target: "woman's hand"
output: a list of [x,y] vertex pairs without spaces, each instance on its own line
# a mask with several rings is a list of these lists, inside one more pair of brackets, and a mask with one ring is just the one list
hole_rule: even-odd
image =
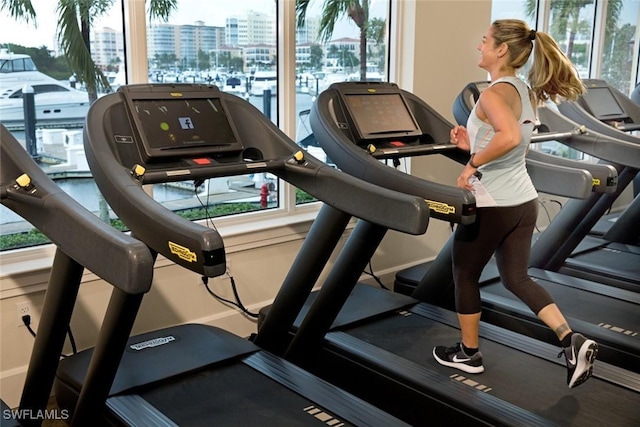
[[462,172],[459,176],[457,180],[457,187],[468,190],[473,190],[473,186],[469,182],[469,180],[478,170],[467,163],[464,168]]
[[466,151],[470,151],[470,144],[468,132],[464,126],[460,126],[458,125],[453,128],[450,132],[450,142],[455,145],[459,148]]

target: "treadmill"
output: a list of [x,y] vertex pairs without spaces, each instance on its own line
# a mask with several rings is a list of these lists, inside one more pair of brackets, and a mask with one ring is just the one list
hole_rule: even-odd
[[[638,135],[632,132],[640,130],[640,104],[610,85],[606,81],[597,79],[583,79],[588,91],[574,103],[560,105],[560,110],[568,116],[575,120],[580,120],[587,123],[599,132],[633,142],[640,142]],[[624,210],[626,211],[605,214],[594,226],[588,234],[602,237],[607,234],[606,240],[637,244],[640,244],[640,235],[628,232],[629,223],[624,224],[625,221],[632,221],[631,216],[638,215],[638,206]],[[640,174],[636,174],[633,180],[634,189],[633,194],[635,199],[638,194],[640,181]],[[637,87],[632,96],[637,92]],[[622,217],[622,222],[617,221]]]
[[[541,267],[635,291],[640,290],[640,228],[637,224],[640,220],[640,198],[636,197],[621,215],[606,215],[617,195],[613,197],[602,197],[591,204],[592,208],[588,210],[579,204],[561,212],[561,218],[575,216],[581,220],[566,240],[557,241],[547,240],[534,251],[555,253],[551,258],[545,258],[540,255],[537,261]],[[636,146],[640,145],[640,138],[627,133],[640,128],[640,107],[603,80],[584,80],[588,90],[578,101],[570,103],[561,103],[558,107],[562,114],[574,121],[582,123],[593,130]],[[623,167],[619,174],[629,175],[628,184],[637,176],[640,165],[636,156],[625,163],[620,163]],[[588,235],[593,230],[602,235]],[[610,222],[612,216],[616,222]]]
[[[640,310],[640,299],[637,293],[531,266],[528,274],[548,291],[560,307],[572,327],[599,342],[601,346],[598,359],[640,373]],[[526,306],[502,285],[494,258],[484,270],[480,281],[484,320],[553,344],[557,343],[557,337]],[[453,241],[452,236],[434,261],[414,266],[397,273],[395,283],[404,290],[411,289],[413,297],[454,310],[454,290],[450,254]],[[617,172],[613,166],[605,164],[590,164],[558,158],[531,150],[529,154],[549,163],[577,168],[583,166],[594,176],[591,194],[597,196],[616,193]],[[551,140],[553,134],[560,134],[566,129],[579,127],[548,107],[542,107],[537,110],[540,118],[539,130],[531,142]],[[459,123],[465,123],[481,91],[487,86],[487,81],[467,84],[454,103],[454,115]],[[557,139],[563,143],[579,146],[572,138]],[[548,228],[540,235],[534,235],[533,244],[548,232]],[[556,175],[556,181],[572,186],[561,177]],[[541,191],[553,194],[556,190],[552,187]],[[599,144],[606,144],[605,140],[601,139]],[[588,131],[581,136],[591,135]],[[616,144],[612,139],[609,144]]]
[[[109,204],[136,237],[146,244],[152,252],[202,276],[212,277],[224,273],[226,262],[223,242],[217,231],[184,219],[153,200],[142,188],[146,184],[264,172],[271,172],[326,202],[318,216],[333,218],[334,228],[323,234],[310,232],[309,238],[335,245],[350,219],[355,215],[361,221],[412,234],[425,233],[428,222],[428,207],[421,198],[380,189],[335,170],[303,152],[258,110],[245,100],[220,91],[214,86],[182,84],[126,85],[94,102],[88,114],[84,134],[86,153],[95,181]],[[215,327],[193,324],[180,325],[130,337],[131,326],[121,327],[121,318],[134,319],[141,300],[124,297],[118,310],[104,320],[103,329],[124,346],[100,353],[95,349],[88,349],[61,361],[56,375],[55,392],[59,405],[73,413],[73,426],[94,425],[101,416],[107,424],[164,426],[217,425],[405,425],[402,421],[262,349],[252,342]],[[295,267],[303,273],[315,266],[314,259]],[[390,207],[384,210],[372,208],[391,201]],[[296,286],[307,286],[306,280],[297,280]],[[84,393],[92,385],[94,393]]]
[[[18,412],[26,416],[44,411],[47,407],[84,269],[89,270],[114,287],[107,311],[107,316],[111,315],[122,298],[141,298],[150,288],[153,275],[153,257],[147,246],[135,239],[111,227],[87,210],[56,185],[42,170],[9,131],[0,123],[0,202],[22,217],[47,236],[56,247],[54,259],[40,319]],[[99,331],[96,353],[124,351],[124,344],[113,337],[104,328]],[[34,418],[14,420],[22,425],[39,425],[43,420]],[[83,391],[83,397],[98,392],[89,379],[87,386]],[[123,328],[134,319],[128,316],[123,316],[120,323]],[[109,375],[110,366],[104,365],[102,373]],[[3,426],[6,420],[3,405]],[[117,357],[113,361],[117,366]]]
[[[351,235],[319,292],[311,295],[295,323],[291,341],[284,353],[285,358],[310,370],[413,425],[450,423],[464,425],[601,425],[605,422],[620,425],[634,425],[640,416],[636,403],[639,397],[639,374],[605,363],[598,363],[592,379],[577,389],[568,389],[565,384],[566,366],[557,358],[558,348],[485,322],[481,323],[481,347],[487,356],[486,371],[481,375],[466,375],[438,364],[430,354],[434,346],[459,340],[456,313],[411,297],[356,283],[359,275],[368,260],[359,255],[367,246],[366,234]],[[406,147],[409,154],[434,153],[460,155],[446,144],[451,125],[415,95],[401,90],[393,83],[348,82],[334,84],[319,95],[311,110],[310,122],[317,140],[336,164],[347,172],[388,188],[405,187],[429,200],[436,211],[431,214],[446,219],[445,212],[454,213],[432,190],[430,182],[395,171],[378,160]],[[361,109],[357,119],[365,119],[364,131],[358,129],[349,102]],[[364,141],[358,137],[367,131],[374,139]],[[449,188],[451,196],[459,189]]]

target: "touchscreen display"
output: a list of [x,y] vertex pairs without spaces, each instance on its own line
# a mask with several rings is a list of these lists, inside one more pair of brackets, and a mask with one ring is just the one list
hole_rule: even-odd
[[601,120],[607,120],[624,119],[628,117],[627,115],[617,101],[614,95],[608,87],[594,87],[588,88],[587,92],[582,96],[592,114],[597,118]]
[[360,132],[362,137],[366,139],[384,137],[393,134],[405,134],[410,135],[419,130],[408,108],[402,98],[400,94],[396,93],[390,94],[345,94],[346,103],[353,120]]
[[202,148],[204,153],[208,152],[213,148],[233,148],[241,149],[235,133],[226,115],[221,102],[218,98],[190,99],[136,99],[132,101],[134,112],[137,116],[141,132],[149,155],[171,155],[171,151],[180,151],[197,152],[198,148]]

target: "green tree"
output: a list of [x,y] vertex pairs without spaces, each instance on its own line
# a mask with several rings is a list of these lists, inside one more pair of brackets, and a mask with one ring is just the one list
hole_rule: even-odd
[[63,80],[68,78],[73,72],[64,57],[55,57],[51,55],[49,50],[45,45],[37,48],[18,45],[10,43],[6,45],[9,51],[18,54],[26,54],[30,56],[40,71],[58,80]]
[[[594,0],[551,0],[549,4],[552,20],[550,30],[550,34],[558,41],[564,40],[565,36],[568,34],[566,49],[565,54],[573,60],[574,44],[575,38],[582,27],[580,21],[580,11],[587,6],[594,4]],[[616,27],[618,18],[622,8],[622,4],[623,0],[609,0],[607,3],[607,19],[605,25],[605,31],[613,31]],[[530,18],[535,18],[537,12],[538,0],[525,0],[525,13]]]
[[314,44],[310,46],[310,51],[309,64],[311,68],[317,70],[321,70],[322,66],[323,53],[322,49],[318,44]]
[[[367,49],[367,38],[369,35],[369,10],[370,0],[324,0],[322,16],[320,22],[319,39],[324,42],[329,41],[333,34],[335,25],[342,16],[346,15],[353,21],[360,31],[360,52],[359,59],[361,80],[366,80]],[[297,26],[302,27],[305,25],[307,8],[311,0],[296,0]]]
[[[56,37],[73,72],[85,85],[91,102],[95,100],[99,91],[109,92],[111,88],[108,81],[91,57],[90,46],[90,31],[95,21],[104,14],[112,7],[115,0],[59,0],[56,8],[57,18]],[[31,0],[1,0],[0,10],[7,10],[12,18],[37,24],[37,18]],[[166,20],[177,6],[177,0],[148,0],[148,8],[151,18]],[[50,16],[43,19],[51,19]]]
[[206,70],[210,68],[211,55],[209,53],[205,52],[201,49],[199,49],[197,55],[197,68],[200,70]]

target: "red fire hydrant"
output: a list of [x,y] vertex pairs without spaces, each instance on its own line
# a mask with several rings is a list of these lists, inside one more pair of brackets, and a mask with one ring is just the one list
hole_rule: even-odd
[[263,208],[267,208],[268,204],[269,190],[268,183],[264,182],[261,187],[260,194],[260,206]]

